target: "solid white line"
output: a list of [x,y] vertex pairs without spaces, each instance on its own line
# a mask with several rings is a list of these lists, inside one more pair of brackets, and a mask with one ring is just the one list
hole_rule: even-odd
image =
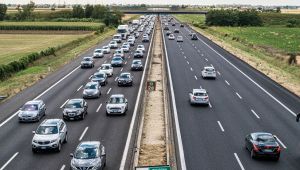
[[117,81],[118,77],[117,78],[116,76],[115,81]]
[[236,95],[241,99],[243,98],[239,95],[240,94],[236,92]]
[[109,94],[112,88],[108,88],[110,89],[107,91],[107,94]]
[[65,165],[61,165],[63,166],[59,169],[61,170],[64,170],[66,166]]
[[218,71],[216,72],[220,75],[222,74]]
[[278,103],[290,113],[294,116],[296,117],[296,113],[294,112],[290,109],[284,104],[279,100],[276,98],[261,86],[255,81],[242,71],[239,68],[233,64],[222,55],[219,53],[209,45],[206,43],[201,39],[199,40],[203,43],[209,48],[222,58],[229,64],[233,67],[243,75],[254,84],[264,92],[270,97]]
[[123,70],[123,66],[120,71],[122,72]]
[[228,86],[230,86],[230,84],[226,79],[225,81]]
[[205,58],[206,61],[209,61],[207,60],[209,59]]
[[187,63],[188,64],[189,64],[188,60]]
[[287,149],[286,145],[284,145],[282,141],[275,135],[273,136],[275,136],[277,141],[281,144],[284,149]]
[[78,91],[84,86],[82,85],[76,90]]
[[193,71],[193,68],[191,66],[190,70]]
[[104,65],[107,61],[106,59],[104,62]]
[[198,79],[196,75],[194,76],[196,80]]
[[0,169],[0,170],[4,170],[9,163],[20,153],[18,152],[17,152],[3,165]]
[[68,99],[59,107],[62,108],[66,105],[65,104],[71,99]]
[[[175,98],[175,96],[173,86],[172,76],[171,74],[169,62],[167,49],[166,47],[166,43],[164,43],[164,47],[166,55],[166,59],[168,74],[170,86],[170,90],[171,94],[172,104],[174,116],[175,125],[178,148],[180,163],[181,167],[179,168],[182,170],[187,170],[186,165],[184,153],[183,147],[182,140],[179,123],[177,109]],[[163,35],[163,42],[166,42],[164,34]],[[162,29],[161,31],[163,32]]]
[[218,124],[222,132],[224,132],[225,131],[221,123],[219,122],[221,121],[217,121]]
[[260,118],[257,113],[253,110],[251,108],[251,111],[259,120]]
[[[129,151],[129,147],[131,140],[134,126],[136,117],[137,117],[137,112],[139,103],[141,96],[144,79],[145,79],[146,71],[143,71],[142,77],[136,101],[132,117],[130,124],[130,125],[125,145],[119,170],[124,170],[125,168],[126,161],[128,152]],[[152,34],[149,49],[147,55],[147,57],[145,65],[145,70],[147,70],[148,63],[149,59],[150,52],[152,47],[152,43],[154,34]]]
[[212,65],[211,63],[211,67],[215,67]]
[[99,111],[102,106],[102,102],[97,109],[96,112],[100,112]]
[[197,51],[200,53],[200,50]]
[[234,153],[234,155],[241,169],[241,170],[245,170],[245,169],[240,160],[237,154],[238,153]]
[[212,106],[210,102],[209,103],[209,107],[212,108]]
[[186,59],[186,56],[183,57]]
[[79,139],[80,142],[86,133],[89,127],[86,127],[82,133]]

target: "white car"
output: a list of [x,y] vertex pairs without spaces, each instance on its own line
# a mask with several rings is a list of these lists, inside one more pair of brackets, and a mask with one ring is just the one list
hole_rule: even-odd
[[108,45],[110,49],[117,48],[118,48],[118,45],[116,41],[111,41]]
[[112,68],[111,64],[102,64],[99,71],[105,72],[107,75],[108,77],[109,75],[109,77],[113,75],[113,66]]
[[172,34],[171,33],[168,37],[169,40],[174,40],[175,38],[176,37]]
[[129,36],[128,39],[129,41],[131,39],[135,41],[135,37],[133,36]]
[[128,104],[127,100],[124,96],[123,94],[113,94],[115,95],[111,95],[111,96],[108,102],[107,101],[106,109],[106,113],[107,115],[120,114],[124,115],[128,109]]
[[121,50],[126,53],[128,53],[130,48],[130,45],[122,45]]
[[177,42],[183,42],[183,37],[181,36],[177,36]]
[[113,37],[113,41],[117,41],[115,42],[120,43],[122,42],[122,35],[120,34],[115,34]]
[[116,57],[114,56],[119,56],[123,58],[123,60],[125,56],[123,50],[122,49],[118,49],[117,51],[116,49],[113,56]]
[[135,44],[134,40],[131,39],[126,42],[130,44],[130,46],[134,46],[134,42]]
[[61,119],[45,119],[38,127],[35,132],[33,130],[34,135],[32,141],[32,152],[36,152],[40,150],[55,150],[60,153],[61,149],[62,143],[66,143],[68,139],[68,135],[66,123]]
[[104,57],[104,54],[102,49],[95,49],[93,55],[94,59],[95,58],[99,57],[100,58]]
[[208,66],[204,67],[204,68],[201,72],[202,77],[205,78],[211,78],[216,79],[216,72],[213,66]]
[[110,47],[108,46],[104,46],[103,45],[102,50],[104,54],[109,54],[110,52]]
[[189,97],[190,103],[191,105],[196,104],[203,104],[208,106],[209,104],[209,97],[206,90],[204,89],[193,89],[193,91],[189,93]]
[[144,45],[138,45],[136,50],[140,50],[144,52],[145,52],[145,48]]

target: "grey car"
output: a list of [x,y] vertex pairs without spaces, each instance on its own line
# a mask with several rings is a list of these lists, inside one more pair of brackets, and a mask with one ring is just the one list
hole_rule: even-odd
[[93,68],[94,66],[94,61],[92,57],[84,57],[82,61],[81,62],[81,68]]
[[70,165],[70,169],[73,170],[103,170],[106,165],[106,155],[105,148],[101,142],[99,141],[82,141],[77,147],[74,153],[69,154],[72,158]]
[[63,119],[66,120],[70,120],[81,119],[83,120],[88,113],[87,111],[88,107],[87,102],[83,99],[72,99],[68,101],[64,107],[63,114]]
[[88,82],[85,86],[83,90],[83,98],[99,98],[101,94],[101,87],[98,82]]
[[140,60],[133,60],[131,66],[131,70],[134,71],[139,71],[143,70],[143,68],[142,61]]
[[123,73],[122,72],[118,78],[118,86],[132,86],[133,84],[133,76],[130,74],[132,73],[126,72]]
[[123,64],[124,60],[120,57],[113,57],[111,63],[112,66],[114,67],[119,66],[119,67],[123,66]]
[[134,53],[134,58],[143,58],[144,54],[142,50],[136,50]]
[[32,100],[34,101],[29,101],[27,102],[20,108],[18,116],[20,122],[30,122],[39,121],[44,115],[45,117],[46,108],[45,103],[41,100]]
[[94,73],[91,79],[91,81],[96,82],[97,82],[102,86],[108,85],[107,84],[107,74],[105,72],[101,71]]

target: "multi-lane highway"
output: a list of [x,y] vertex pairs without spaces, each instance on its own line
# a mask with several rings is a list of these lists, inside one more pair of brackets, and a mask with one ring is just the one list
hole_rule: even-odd
[[[79,56],[79,58],[74,61],[30,88],[24,91],[6,103],[1,106],[1,112],[7,115],[2,117],[0,127],[0,146],[1,150],[0,159],[0,169],[4,168],[14,170],[20,169],[33,170],[43,170],[68,169],[70,164],[70,153],[74,151],[76,147],[81,141],[88,140],[101,140],[106,148],[107,160],[106,169],[119,169],[123,155],[130,127],[132,126],[132,120],[138,94],[142,78],[145,74],[141,71],[132,72],[134,78],[132,87],[117,87],[117,76],[122,72],[130,72],[130,66],[133,59],[133,54],[138,44],[144,44],[146,51],[142,60],[144,67],[147,60],[147,53],[152,40],[151,35],[150,36],[151,41],[146,43],[142,43],[142,31],[140,35],[136,41],[135,46],[131,47],[129,53],[125,55],[125,66],[114,68],[114,75],[108,79],[108,84],[101,89],[103,95],[98,99],[87,99],[88,105],[88,114],[84,120],[78,121],[67,121],[68,133],[68,143],[63,145],[60,153],[40,153],[34,154],[31,150],[32,131],[34,131],[41,122],[37,123],[19,123],[16,113],[21,106],[28,100],[39,99],[43,100],[46,104],[47,109],[45,118],[62,118],[63,105],[68,99],[77,98],[82,98],[82,91],[85,84],[90,81],[91,75],[104,63],[110,63],[113,53],[105,55],[103,58],[95,59],[95,67],[91,69],[80,69],[80,62],[83,56],[92,56],[95,48],[101,48],[108,43],[111,39],[107,40]],[[126,116],[114,116],[108,117],[105,113],[105,105],[111,94],[124,94],[128,101],[129,107]],[[127,151],[133,147],[128,146]]]
[[[182,169],[194,170],[205,169],[260,169],[264,170],[269,169],[300,169],[299,161],[300,157],[299,151],[300,147],[299,137],[300,135],[300,124],[296,124],[295,117],[296,111],[300,112],[300,99],[296,96],[245,63],[201,35],[197,34],[200,39],[196,41],[191,40],[189,33],[192,29],[186,26],[184,28],[179,26],[178,20],[176,26],[168,26],[173,33],[175,28],[179,29],[179,33],[174,33],[176,37],[181,34],[185,40],[182,42],[176,42],[176,40],[168,40],[165,30],[162,30],[164,34],[165,49],[167,56],[167,66],[169,70],[169,75],[171,96],[173,102],[173,116],[177,133],[177,151]],[[259,131],[270,132],[277,136],[277,142],[281,145],[282,151],[279,162],[264,160],[255,160],[251,159],[249,151],[245,149],[244,144],[245,136],[250,133]],[[194,88],[203,88],[207,90],[210,98],[210,106],[191,106],[189,102],[188,94]],[[210,80],[202,79],[201,72],[204,66],[209,66],[213,65],[217,72],[217,76],[216,80]]]

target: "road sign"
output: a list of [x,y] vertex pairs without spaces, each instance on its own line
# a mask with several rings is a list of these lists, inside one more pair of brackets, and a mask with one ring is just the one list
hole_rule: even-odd
[[148,81],[147,84],[147,90],[150,91],[155,91],[156,89],[156,81]]
[[167,165],[164,165],[160,166],[153,166],[145,167],[147,166],[141,167],[136,167],[135,170],[171,170],[171,167]]

